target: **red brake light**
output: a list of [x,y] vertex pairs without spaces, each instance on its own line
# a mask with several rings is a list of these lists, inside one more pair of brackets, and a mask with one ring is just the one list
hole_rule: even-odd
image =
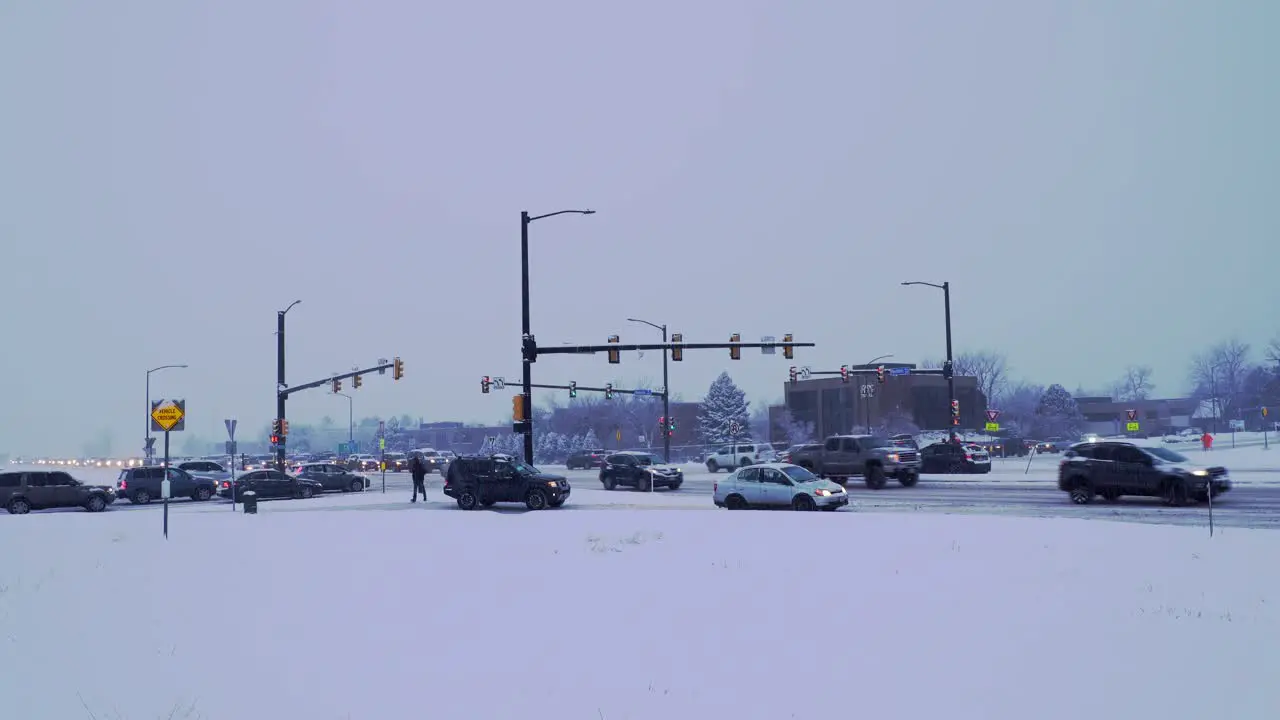
[[229,482],[225,481],[221,484],[223,488],[229,488],[230,486]]
[[121,480],[119,483],[119,488],[123,490],[128,488],[127,487],[127,480]]

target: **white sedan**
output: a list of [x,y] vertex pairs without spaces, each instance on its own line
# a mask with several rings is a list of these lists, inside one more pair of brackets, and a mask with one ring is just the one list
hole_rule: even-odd
[[786,507],[799,511],[825,510],[832,511],[849,504],[847,491],[839,484],[820,478],[804,468],[791,464],[769,463],[741,468],[714,485],[713,498],[716,506],[733,510],[770,507]]

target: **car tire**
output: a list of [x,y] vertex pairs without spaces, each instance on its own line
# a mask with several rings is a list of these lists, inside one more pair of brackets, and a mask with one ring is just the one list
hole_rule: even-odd
[[100,495],[92,495],[86,500],[85,507],[88,512],[101,512],[105,510],[107,506],[105,498]]
[[637,491],[648,492],[652,489],[652,479],[646,476],[638,480],[634,486]]
[[876,465],[866,469],[865,484],[868,489],[876,490],[883,489],[886,484],[886,479],[883,467]]
[[606,477],[602,479],[602,484],[605,490],[612,491],[616,489],[617,485],[615,479],[611,477]]
[[796,511],[805,512],[815,511],[817,507],[811,496],[802,493],[793,498],[792,509]]
[[354,480],[349,489],[352,492],[361,492],[365,489],[363,480]]
[[719,466],[715,460],[707,460],[706,465],[708,472],[713,474],[719,471]]
[[9,503],[7,507],[8,512],[15,515],[26,514],[32,510],[29,502],[22,498],[14,498]]
[[914,472],[908,472],[901,475],[898,479],[903,488],[910,488],[916,486],[919,481],[919,474]]
[[142,505],[150,504],[152,498],[148,490],[136,490],[130,496],[131,503]]
[[1186,485],[1180,481],[1173,480],[1166,483],[1162,491],[1162,499],[1165,505],[1171,507],[1180,507],[1186,505],[1188,500],[1188,496]]
[[197,501],[207,501],[211,499],[213,494],[208,488],[197,488],[193,495],[193,499]]
[[480,505],[479,500],[472,490],[462,490],[458,495],[456,501],[459,508],[465,511],[475,510]]
[[748,504],[743,496],[736,494],[730,494],[725,501],[725,507],[729,510],[743,510],[748,508]]
[[1078,505],[1085,505],[1091,503],[1095,494],[1091,484],[1083,478],[1079,478],[1074,481],[1069,492],[1069,496],[1072,503]]
[[669,488],[674,491],[679,490],[682,484],[682,482],[677,482],[675,483],[670,485]]
[[312,498],[314,494],[314,490],[310,487],[303,487],[300,491],[300,495],[301,499],[308,499]]
[[528,491],[524,499],[526,507],[531,511],[539,511],[548,508],[548,499],[546,493],[540,489],[535,488]]

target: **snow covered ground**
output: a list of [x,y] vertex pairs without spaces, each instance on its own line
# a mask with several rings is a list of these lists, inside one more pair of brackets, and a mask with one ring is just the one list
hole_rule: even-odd
[[157,512],[61,513],[6,517],[0,524],[0,639],[5,659],[0,682],[6,717],[49,720],[185,718],[209,720],[491,718],[571,720],[849,718],[1048,719],[1123,718],[1270,720],[1280,714],[1280,573],[1280,532],[1228,530],[1211,539],[1200,529],[1088,522],[912,515],[754,513],[600,510],[531,513],[431,512],[400,502],[403,512],[324,512],[326,505],[375,503],[372,496],[264,504],[257,517],[184,505],[163,541]]

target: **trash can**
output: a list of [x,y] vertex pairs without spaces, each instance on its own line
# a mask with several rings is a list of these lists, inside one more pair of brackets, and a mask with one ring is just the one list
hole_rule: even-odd
[[251,490],[243,493],[242,500],[245,514],[257,514],[257,493]]

